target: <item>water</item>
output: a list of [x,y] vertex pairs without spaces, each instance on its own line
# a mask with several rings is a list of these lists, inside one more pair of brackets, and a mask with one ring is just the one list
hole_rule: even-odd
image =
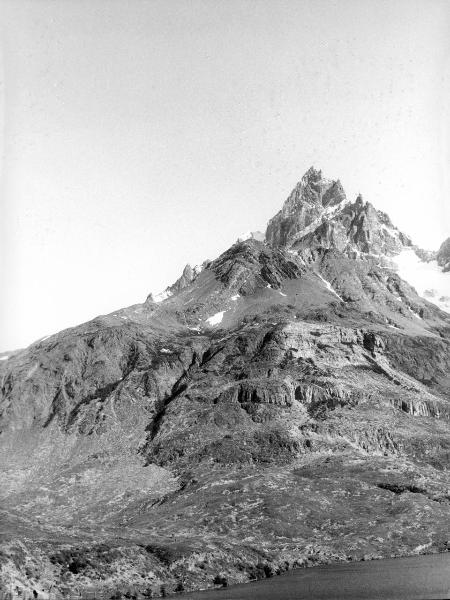
[[304,569],[298,569],[276,577],[243,585],[239,585],[221,589],[187,594],[179,598],[206,600],[343,600],[440,600],[450,598],[450,553],[443,554],[340,564]]

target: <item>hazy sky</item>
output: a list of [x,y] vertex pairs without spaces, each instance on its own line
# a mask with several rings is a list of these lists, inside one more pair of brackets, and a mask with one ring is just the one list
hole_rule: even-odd
[[306,170],[313,165],[341,181],[351,197],[358,193],[391,215],[393,221],[423,247],[436,248],[450,233],[450,57],[450,1],[363,1],[229,0],[225,1],[2,0],[2,28],[1,99],[3,104],[1,251],[2,255],[1,350],[21,347],[42,336],[127,305],[143,301],[151,290],[159,291],[175,279],[186,262],[195,263],[217,256],[247,229],[262,229]]

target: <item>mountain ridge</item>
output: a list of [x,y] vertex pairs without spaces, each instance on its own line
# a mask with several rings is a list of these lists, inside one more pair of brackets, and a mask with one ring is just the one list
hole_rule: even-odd
[[[428,262],[437,260],[439,252],[442,259],[446,242],[443,243],[440,251],[424,250],[413,243],[411,239],[394,226],[387,214],[377,209],[368,202],[364,202],[360,193],[353,203],[348,199],[340,181],[323,178],[321,170],[311,167],[293,189],[280,210],[268,223],[264,241],[271,246],[294,250],[303,258],[306,252],[308,261],[316,249],[332,248],[337,249],[352,257],[360,254],[383,255],[387,258],[398,253],[402,249],[411,247],[420,260]],[[188,264],[177,282],[158,295],[157,301],[165,299],[179,288],[179,282],[185,282],[186,269],[199,273],[210,261],[206,261],[201,265],[193,268]],[[263,240],[259,232],[249,232],[239,238],[237,243],[251,239]],[[374,234],[375,240],[367,241],[367,232]],[[191,275],[188,283],[192,282],[196,275]]]

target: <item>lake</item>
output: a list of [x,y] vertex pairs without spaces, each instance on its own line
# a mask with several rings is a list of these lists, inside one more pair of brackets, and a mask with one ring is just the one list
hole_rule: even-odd
[[450,598],[450,553],[445,554],[427,555],[362,562],[342,563],[313,568],[297,569],[276,577],[221,589],[185,594],[183,598],[203,600],[248,600],[252,599],[273,600],[407,600],[441,600]]

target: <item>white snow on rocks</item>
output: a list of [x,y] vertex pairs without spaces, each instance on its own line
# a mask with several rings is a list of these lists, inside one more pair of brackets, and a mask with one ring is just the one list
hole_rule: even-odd
[[386,224],[382,223],[381,225],[381,229],[385,232],[394,237],[398,238],[399,236],[399,231],[395,228],[391,226],[387,226]]
[[240,297],[240,295],[238,294],[234,295],[231,298],[232,301],[237,301]]
[[289,242],[289,246],[291,246],[296,242],[303,238],[310,233],[314,232],[324,221],[329,220],[337,215],[344,209],[346,205],[350,203],[349,199],[344,199],[339,203],[335,205],[325,208],[323,212],[314,219],[310,224],[305,227],[294,236]]
[[1,356],[0,359],[0,361],[6,360],[10,357],[8,356]]
[[429,301],[433,303],[443,310],[450,313],[450,273],[444,273],[435,260],[427,262],[421,260],[416,254],[413,249],[407,248],[402,251],[399,255],[391,258],[396,267],[398,273],[400,277],[408,282],[415,288],[419,295],[424,297]]
[[35,343],[39,343],[44,341],[50,338],[52,334],[50,334],[48,335],[38,339]]
[[262,232],[258,231],[247,231],[238,237],[237,242],[241,242],[245,241],[249,239],[254,239],[257,241],[264,242],[265,238],[264,234]]
[[169,349],[165,348],[161,348],[160,352],[164,354],[170,354],[173,352]]
[[157,294],[153,297],[154,302],[158,303],[163,301],[167,299],[171,296],[172,296],[172,292],[166,290]]
[[340,301],[344,301],[334,289],[331,284],[327,280],[323,278],[321,274],[317,273],[318,276],[326,286],[328,290],[336,296]]
[[225,311],[221,311],[210,317],[206,319],[206,321],[209,325],[214,326],[219,324],[222,322]]
[[412,314],[412,315],[421,320],[423,320],[421,316],[410,308],[409,306],[408,309]]
[[296,257],[301,263],[301,264],[305,265],[305,261],[303,259],[298,253],[297,251],[288,249],[287,252],[292,255],[296,256]]

